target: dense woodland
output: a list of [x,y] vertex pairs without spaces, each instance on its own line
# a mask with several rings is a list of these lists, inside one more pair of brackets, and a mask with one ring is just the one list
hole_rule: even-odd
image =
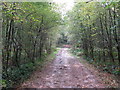
[[120,51],[120,2],[110,2],[106,3],[102,2],[103,3],[97,2],[92,2],[90,3],[79,3],[75,5],[72,12],[69,12],[70,20],[71,28],[72,28],[70,32],[72,35],[72,40],[74,48],[75,49],[77,49],[77,51],[80,51],[82,46],[82,50],[84,54],[88,61],[92,62],[90,63],[94,63],[98,66],[102,66],[104,70],[114,73],[120,73]]
[[5,78],[5,81],[3,82],[7,83],[8,86],[12,86],[15,83],[19,81],[21,81],[21,79],[25,79],[30,73],[33,69],[34,65],[35,65],[36,61],[39,61],[50,53],[54,45],[53,45],[56,39],[56,35],[57,27],[60,23],[60,14],[55,11],[56,9],[57,11],[55,4],[47,3],[32,3],[28,2],[24,3],[17,3],[13,2],[15,3],[3,3],[3,47],[3,63],[3,81]]
[[[17,83],[20,83],[27,79],[31,72],[35,70],[36,68],[35,67],[38,62],[44,61],[45,58],[55,50],[56,46],[59,46],[63,44],[70,44],[72,47],[72,52],[79,55],[82,53],[83,57],[91,63],[95,64],[95,65],[103,68],[103,70],[117,75],[120,74],[120,29],[120,2],[89,2],[75,3],[75,4],[72,10],[68,12],[64,18],[65,19],[61,18],[61,14],[55,3],[41,2],[21,2],[17,3],[15,2],[5,3],[4,1],[3,6],[3,14],[2,37],[3,44],[2,55],[3,72],[2,79],[3,77],[2,83],[4,87],[11,87]],[[67,30],[60,28],[61,25],[68,27]],[[69,32],[66,34],[64,34],[64,30],[65,31]],[[63,30],[61,34],[60,29]]]

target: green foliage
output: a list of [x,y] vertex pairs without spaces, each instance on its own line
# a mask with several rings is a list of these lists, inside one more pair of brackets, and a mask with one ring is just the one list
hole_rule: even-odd
[[[32,73],[32,72],[36,70],[36,68],[41,67],[40,69],[45,65],[43,64],[47,61],[43,60],[47,58],[45,57],[41,58],[42,59],[38,58],[35,62],[36,63],[29,62],[25,64],[20,65],[20,67],[19,68],[13,67],[9,68],[8,74],[9,76],[8,80],[3,79],[2,82],[2,86],[7,88],[7,87],[11,88],[9,87],[13,87],[13,85],[17,86],[18,85],[24,81],[29,78]],[[56,56],[54,55],[58,53],[58,50],[54,48],[53,50],[52,48],[52,53],[48,56],[50,56],[49,59],[51,58],[53,61],[53,58]],[[3,75],[5,76],[4,73]]]
[[0,85],[1,83],[2,87],[6,87],[6,80],[0,80]]
[[90,2],[88,3],[83,2],[79,3],[76,3],[72,11],[68,13],[69,17],[69,21],[71,22],[69,26],[70,28],[69,32],[71,35],[71,42],[73,46],[73,51],[76,55],[80,55],[81,51],[77,51],[81,49],[76,50],[76,48],[81,48],[84,56],[87,61],[93,64],[97,67],[103,68],[102,69],[102,70],[115,74],[119,74],[119,70],[120,70],[118,67],[120,64],[120,55],[119,34],[119,30],[120,26],[119,25],[120,9],[119,5],[120,6],[119,2]]
[[[96,67],[106,72],[111,73],[116,75],[120,75],[120,67],[118,63],[114,63],[109,61],[109,62],[100,61],[98,60],[94,60],[89,57],[86,57],[83,53],[82,57],[86,60],[91,64],[92,64]],[[75,55],[79,56],[80,53],[84,51],[80,50],[81,49],[75,49],[71,51],[73,52],[72,53]]]
[[68,37],[64,34],[66,33],[61,33],[59,38],[58,39],[58,45],[61,45],[59,46],[66,44],[68,44]]
[[3,29],[2,33],[3,41],[3,61],[2,59],[3,65],[3,80],[5,80],[6,86],[7,87],[11,87],[17,84],[15,83],[17,82],[21,82],[28,78],[32,72],[36,67],[37,64],[42,65],[44,60],[41,59],[45,59],[52,51],[53,47],[55,47],[55,42],[57,39],[58,38],[54,38],[57,36],[58,30],[57,31],[58,26],[61,22],[60,17],[61,19],[60,13],[55,11],[57,10],[55,9],[56,5],[54,3],[42,2],[20,2],[22,3],[16,2],[4,2],[3,5],[3,11],[2,9],[3,15]]
[[[12,87],[13,85],[17,85],[22,82],[26,79],[31,75],[32,71],[34,71],[35,67],[35,64],[34,64],[30,62],[31,63],[28,63],[20,65],[20,67],[19,68],[13,67],[9,68],[9,69],[8,73],[9,77],[7,80],[3,79],[4,80],[4,84],[6,83],[7,86],[5,87]],[[3,73],[3,75],[4,75],[4,74]],[[3,85],[3,86],[4,86],[5,85]]]
[[82,49],[76,48],[77,49],[73,49],[71,50],[73,54],[78,55],[83,52]]

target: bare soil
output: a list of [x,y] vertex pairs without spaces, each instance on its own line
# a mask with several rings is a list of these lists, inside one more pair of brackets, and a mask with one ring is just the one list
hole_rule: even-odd
[[67,48],[61,48],[56,56],[56,59],[51,62],[44,67],[44,69],[35,71],[35,72],[28,81],[24,82],[21,86],[23,88],[105,88],[107,86],[102,79],[102,78],[95,73],[93,72],[97,71],[93,68],[87,67],[87,65],[83,64],[79,59],[69,53],[69,49]]

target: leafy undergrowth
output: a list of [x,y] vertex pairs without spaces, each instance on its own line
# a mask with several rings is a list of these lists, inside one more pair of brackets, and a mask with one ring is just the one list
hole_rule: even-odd
[[91,73],[96,73],[93,75],[95,75],[101,79],[106,86],[106,88],[119,88],[120,87],[119,84],[120,84],[119,79],[120,77],[117,75],[106,72],[105,72],[101,69],[100,68],[96,68],[94,64],[91,64],[87,61],[81,56],[82,57],[79,57],[80,62],[84,64],[86,67],[87,68],[92,71],[94,71]]
[[104,83],[105,85],[106,83],[106,88],[116,88],[120,87],[119,84],[120,86],[120,75],[119,77],[120,73],[120,66],[116,63],[106,62],[95,60],[89,59],[91,58],[86,58],[82,52],[82,50],[75,50],[73,51],[72,49],[71,51],[73,54],[74,55],[78,57],[81,63],[82,61],[83,65],[84,63],[85,65],[88,69],[94,69],[94,72],[92,73],[94,73],[98,76],[100,77],[98,78],[102,78],[101,79]]
[[87,58],[84,56],[83,55],[84,59],[86,59],[91,65],[92,63],[95,67],[100,69],[104,71],[104,72],[108,72],[108,73],[116,75],[120,75],[120,66],[118,64],[111,62],[107,61],[107,62],[97,60],[93,60],[89,58]]
[[20,65],[20,67],[19,68],[15,68],[13,67],[9,69],[9,74],[8,72],[9,78],[9,80],[4,80],[3,78],[2,83],[2,87],[8,88],[12,87],[16,87],[20,85],[19,84],[23,82],[28,79],[29,79],[29,78],[32,74],[33,73],[38,69],[42,69],[42,68],[45,64],[51,60],[53,60],[55,57],[56,52],[57,54],[58,49],[53,49],[52,53],[48,55],[47,54],[45,55],[44,56],[42,59],[37,59],[35,62],[35,63],[30,62],[30,63]]
[[111,60],[107,60],[105,63],[103,60],[100,61],[96,59],[97,60],[94,60],[88,57],[85,57],[81,49],[77,49],[71,52],[74,53],[72,54],[79,56],[83,56],[83,58],[89,62],[89,63],[94,65],[96,67],[104,71],[105,72],[112,73],[110,74],[120,75],[120,67],[118,63],[119,62],[113,62],[115,63],[111,62],[109,61]]

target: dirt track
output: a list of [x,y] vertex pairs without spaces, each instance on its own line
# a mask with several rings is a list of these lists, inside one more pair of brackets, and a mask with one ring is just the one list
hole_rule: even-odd
[[105,86],[106,85],[102,84],[102,81],[91,72],[95,72],[90,70],[89,70],[81,63],[80,62],[77,58],[73,56],[69,53],[67,48],[62,48],[58,53],[56,56],[56,59],[49,64],[45,69],[41,71],[37,71],[31,78],[31,79],[27,81],[24,83],[23,83],[22,87],[29,88],[104,88]]

